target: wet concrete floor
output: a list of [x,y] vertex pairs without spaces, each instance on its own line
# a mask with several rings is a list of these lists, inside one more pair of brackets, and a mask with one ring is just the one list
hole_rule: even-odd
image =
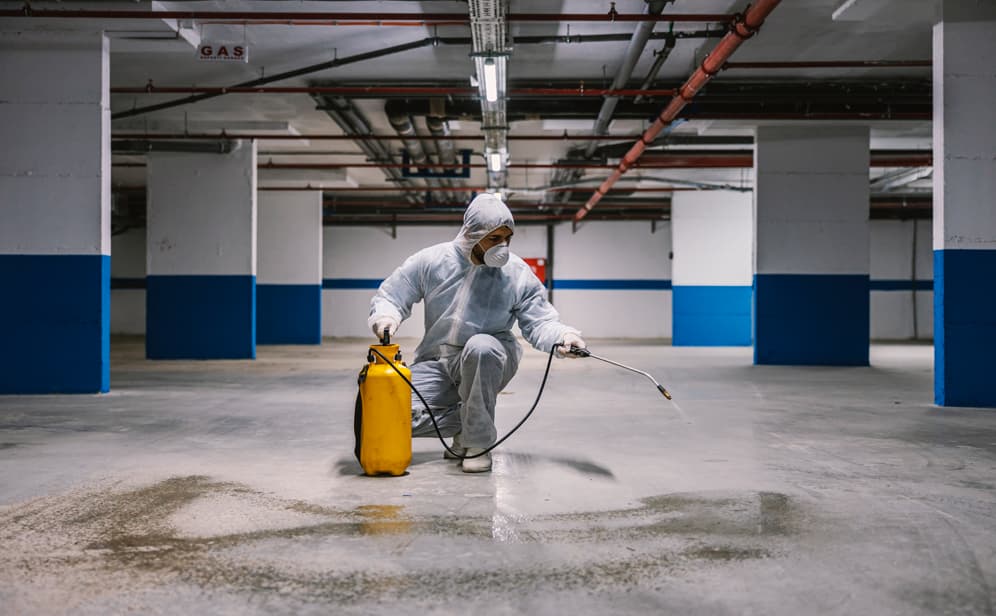
[[[320,347],[259,347],[257,361],[166,362],[145,360],[141,339],[114,339],[110,395],[0,397],[0,613],[21,614],[645,614],[993,614],[996,603],[996,409],[944,409],[932,406],[932,348],[914,345],[874,345],[869,368],[752,367],[750,348],[693,349],[636,341],[591,340],[598,353],[649,370],[670,389],[680,408],[668,404],[647,380],[593,360],[555,361],[545,395],[531,421],[495,454],[494,473],[468,476],[442,457],[439,442],[419,438],[408,475],[397,478],[365,478],[353,456],[352,414],[357,371],[364,361],[367,341],[328,340]],[[499,432],[509,429],[532,404],[546,357],[528,350],[519,374],[499,400]],[[416,341],[401,340],[409,354]]]

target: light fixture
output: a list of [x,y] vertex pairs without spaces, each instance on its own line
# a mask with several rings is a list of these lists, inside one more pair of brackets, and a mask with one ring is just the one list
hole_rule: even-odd
[[500,152],[491,152],[488,156],[488,167],[489,171],[498,173],[502,168],[502,156]]
[[497,67],[494,58],[487,58],[484,63],[484,68],[483,75],[484,81],[485,99],[489,102],[495,102],[498,98],[498,88]]

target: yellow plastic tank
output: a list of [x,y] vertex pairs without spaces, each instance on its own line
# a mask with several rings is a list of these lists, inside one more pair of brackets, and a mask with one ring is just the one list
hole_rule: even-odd
[[403,364],[399,346],[395,344],[380,344],[369,347],[368,362],[361,371],[359,377],[359,391],[355,410],[354,425],[356,440],[355,454],[366,475],[389,475],[396,476],[404,474],[411,461],[412,453],[411,420],[411,391],[409,386],[388,363],[373,351],[378,351],[388,358],[407,379],[411,379],[411,371]]

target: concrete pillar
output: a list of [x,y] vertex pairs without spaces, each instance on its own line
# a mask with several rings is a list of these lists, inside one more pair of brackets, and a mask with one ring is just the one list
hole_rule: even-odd
[[257,343],[262,344],[321,344],[322,282],[322,191],[265,191],[259,193],[258,268],[257,291]]
[[109,391],[110,239],[110,143],[108,42],[101,32],[0,32],[0,217],[0,280],[4,281],[0,309],[0,393],[84,393]]
[[147,277],[146,349],[149,359],[221,359],[256,358],[256,146],[254,142],[241,142],[229,154],[175,153],[152,153],[148,156]]
[[673,268],[672,288],[673,296],[673,345],[678,346],[747,346],[751,344],[752,250],[753,230],[751,193],[730,191],[703,191],[699,192],[676,192],[672,198]]
[[994,109],[996,98],[996,77],[991,60],[996,50],[996,4],[983,11],[982,3],[946,0],[943,5],[943,21],[935,26],[933,42],[933,120],[934,176],[933,199],[935,398],[937,405],[996,407],[996,389],[993,385],[993,350],[996,346],[996,127]]
[[759,127],[756,134],[754,213],[755,244],[754,335],[755,364],[867,365],[869,356],[869,131],[867,127],[807,127]]

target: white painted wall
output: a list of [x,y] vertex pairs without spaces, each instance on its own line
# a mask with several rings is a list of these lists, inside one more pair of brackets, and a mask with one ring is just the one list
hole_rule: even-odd
[[257,284],[313,285],[321,284],[323,255],[322,202],[322,191],[261,191],[258,196],[258,265]]
[[[324,279],[384,279],[410,255],[425,247],[453,239],[460,228],[452,226],[443,227],[397,227],[397,238],[392,238],[390,227],[324,227]],[[324,289],[322,295],[322,335],[328,337],[373,337],[366,325],[370,302],[375,289]],[[400,326],[398,336],[420,338],[424,333],[423,321],[424,315],[421,303],[413,308],[412,316]]]
[[[665,224],[652,235],[648,223],[615,223],[593,222],[583,225],[577,237],[571,234],[569,224],[555,228],[556,277],[576,279],[648,278],[671,279],[669,255],[670,232]],[[671,337],[671,291],[556,291],[553,299],[565,322],[581,328],[588,337]],[[324,278],[384,278],[411,253],[439,241],[447,241],[457,232],[455,227],[400,227],[395,241],[386,229],[363,227],[325,227],[324,232]],[[872,221],[871,226],[871,280],[898,280],[910,278],[913,221]],[[323,290],[323,337],[369,337],[366,322],[372,290]],[[911,292],[876,291],[871,294],[871,334],[873,339],[909,339],[913,336]],[[145,276],[145,233],[140,229],[113,237],[112,278],[136,278]],[[145,325],[145,292],[141,290],[112,290],[112,333],[143,334]],[[520,257],[545,256],[545,227],[519,227],[512,245]],[[917,221],[917,279],[932,280],[931,222]],[[917,295],[919,337],[925,340],[932,336],[932,291],[919,291]],[[423,332],[421,306],[417,306],[399,333],[403,337],[420,337]]]
[[[146,274],[146,234],[144,229],[133,229],[112,238],[111,267],[111,278],[145,279]],[[146,330],[146,295],[145,288],[139,289],[112,289],[111,294],[111,334],[135,334],[144,335]]]
[[148,185],[147,270],[149,275],[256,275],[257,204],[256,185],[256,142],[241,141],[234,151],[226,155],[217,154],[153,152],[148,155],[147,170]]
[[[595,222],[583,223],[577,233],[572,233],[571,225],[566,223],[554,228],[554,279],[617,280],[671,280],[671,229],[669,223],[659,223],[654,233],[650,222]],[[554,288],[554,303],[564,322],[581,329],[585,337],[670,338],[672,333],[671,291],[643,290],[610,291],[606,290],[563,290]]]
[[869,129],[865,127],[762,126],[757,128],[754,166],[755,274],[867,274],[869,266],[868,214],[869,208]]
[[753,197],[750,192],[724,191],[675,192],[672,198],[673,280],[674,286],[751,286],[753,279],[753,228],[752,209]]
[[[933,249],[996,250],[996,124],[993,120],[996,95],[996,79],[990,62],[965,61],[966,59],[991,58],[996,52],[996,21],[947,21],[959,8],[950,2],[945,4],[945,21],[934,26],[933,38],[933,138],[934,160],[933,193]],[[982,10],[986,3],[961,3],[968,14],[975,10]]]
[[[871,222],[871,281],[911,281],[913,276],[914,232],[916,259],[915,268],[917,280],[932,280],[933,275],[932,232],[930,221],[907,221],[877,220]],[[914,292],[907,290],[887,291],[873,290],[870,297],[871,315],[871,339],[904,340],[914,338]],[[931,339],[933,335],[933,291],[916,291],[915,296],[916,322],[916,339]]]
[[110,254],[110,142],[108,41],[101,32],[84,32],[0,31],[0,188],[0,254],[103,255]]
[[[619,223],[592,222],[584,224],[577,234],[572,234],[569,223],[555,228],[554,277],[564,279],[670,279],[670,227],[664,223],[652,234],[650,223]],[[669,337],[671,333],[671,291],[622,291],[556,290],[553,300],[564,322],[577,327],[590,337]],[[392,239],[387,228],[359,227],[329,227],[325,229],[325,278],[384,279],[409,255],[424,247],[453,238],[459,229],[455,227],[398,227],[398,239]],[[323,290],[323,336],[371,337],[366,324],[372,290]],[[524,258],[547,256],[545,226],[520,226],[516,228],[512,251]],[[417,305],[412,317],[399,328],[400,337],[421,337],[424,333],[422,309]],[[635,329],[629,323],[640,323]]]

